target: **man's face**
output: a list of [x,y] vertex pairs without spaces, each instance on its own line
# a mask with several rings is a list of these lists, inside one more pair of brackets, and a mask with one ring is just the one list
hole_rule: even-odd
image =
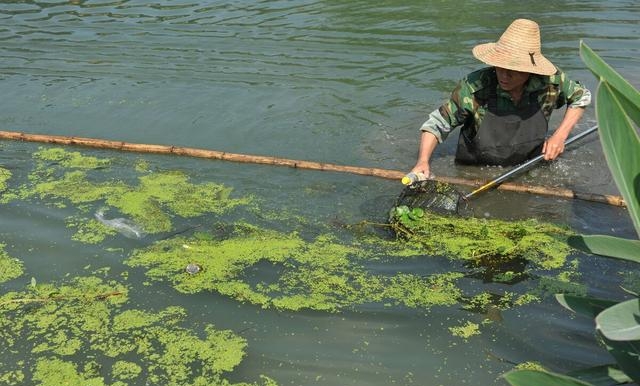
[[529,78],[530,73],[511,70],[498,67],[495,67],[498,81],[500,88],[507,92],[514,91],[521,89]]

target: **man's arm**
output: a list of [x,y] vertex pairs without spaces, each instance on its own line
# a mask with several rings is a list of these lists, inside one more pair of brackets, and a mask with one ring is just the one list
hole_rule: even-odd
[[570,133],[582,116],[584,112],[584,107],[568,107],[561,122],[551,137],[546,140],[543,146],[542,152],[545,160],[553,160],[563,153],[565,148],[564,144]]
[[560,88],[561,94],[566,97],[560,99],[561,103],[567,106],[563,119],[552,135],[545,142],[542,150],[545,160],[555,160],[564,150],[564,143],[575,126],[582,116],[586,107],[590,105],[591,101],[591,93],[586,87],[579,82],[567,79],[565,74],[561,74],[551,77],[557,82]]
[[426,131],[422,131],[419,149],[418,159],[416,164],[412,170],[412,172],[417,173],[422,173],[428,177],[431,175],[430,170],[430,159],[433,152],[438,143],[438,139],[436,137],[433,133]]

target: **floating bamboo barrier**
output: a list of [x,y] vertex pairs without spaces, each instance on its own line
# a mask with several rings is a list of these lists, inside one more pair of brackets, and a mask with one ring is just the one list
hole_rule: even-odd
[[[144,153],[167,154],[244,163],[262,164],[312,170],[339,172],[390,179],[400,180],[406,173],[398,171],[376,168],[350,166],[274,157],[233,153],[188,147],[136,143],[90,138],[36,134],[7,131],[0,131],[0,139],[86,147],[93,148]],[[551,196],[569,199],[576,199],[607,204],[617,206],[625,206],[623,198],[618,196],[577,192],[570,189],[552,187],[536,186],[505,182],[498,186],[500,190]],[[441,176],[434,179],[438,181],[456,185],[476,187],[483,185],[487,181]]]

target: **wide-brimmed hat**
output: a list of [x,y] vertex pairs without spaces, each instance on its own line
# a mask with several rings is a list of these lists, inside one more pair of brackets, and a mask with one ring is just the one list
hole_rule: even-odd
[[524,19],[517,19],[511,23],[496,43],[486,43],[477,45],[472,50],[474,57],[487,64],[494,66],[512,70],[543,75],[552,75],[556,73],[557,69],[551,62],[542,55],[541,48],[540,30],[538,24],[532,20]]

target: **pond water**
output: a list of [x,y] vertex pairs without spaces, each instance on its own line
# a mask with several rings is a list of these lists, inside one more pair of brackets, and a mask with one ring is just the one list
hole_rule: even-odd
[[[577,54],[581,38],[634,85],[640,85],[640,6],[637,1],[560,1],[542,6],[516,1],[233,1],[48,0],[44,1],[0,1],[0,86],[3,96],[0,106],[0,130],[203,148],[229,152],[406,171],[413,166],[417,153],[418,129],[428,114],[444,100],[459,78],[481,66],[469,52],[476,43],[494,41],[515,17],[530,18],[540,22],[545,56],[595,92],[595,80]],[[174,241],[185,250],[194,249],[204,234],[222,240],[235,240],[240,228],[259,227],[262,239],[238,239],[237,251],[254,242],[267,256],[279,238],[307,243],[300,255],[340,254],[343,249],[366,251],[366,257],[347,252],[340,273],[357,282],[356,274],[382,281],[406,273],[418,278],[449,271],[465,275],[456,287],[468,294],[525,294],[562,270],[538,272],[518,283],[490,282],[474,276],[464,264],[444,257],[423,255],[397,256],[404,246],[375,225],[360,227],[361,222],[384,223],[402,185],[397,181],[339,173],[178,157],[73,148],[64,150],[108,161],[85,169],[93,184],[103,184],[101,197],[69,200],[83,185],[64,185],[57,191],[21,193],[48,177],[41,167],[64,173],[65,158],[49,159],[37,156],[58,147],[2,140],[0,144],[0,167],[11,172],[0,208],[0,241],[6,254],[23,262],[24,274],[0,285],[0,295],[46,284],[67,285],[75,276],[97,276],[129,287],[125,308],[157,312],[171,306],[183,307],[186,315],[180,327],[202,337],[208,323],[245,340],[243,359],[220,374],[228,382],[260,383],[262,374],[280,385],[505,385],[500,376],[519,363],[534,361],[553,371],[564,372],[612,361],[593,339],[593,321],[570,315],[550,296],[517,306],[475,310],[461,304],[413,306],[401,298],[375,301],[361,293],[347,293],[335,282],[339,307],[288,307],[244,298],[215,286],[187,292],[175,283],[176,277],[198,278],[213,271],[213,267],[191,275],[174,270],[174,277],[154,276],[150,266],[132,264],[133,256],[164,252],[153,247]],[[474,213],[490,219],[537,219],[565,226],[578,233],[637,237],[625,209],[601,204],[492,190],[473,201]],[[599,194],[619,194],[608,170],[596,134],[571,147],[559,160],[517,177],[518,182]],[[138,235],[111,232],[94,244],[78,238],[101,208],[106,219],[135,217],[118,194],[142,195],[136,186],[165,172],[173,178],[141,206],[140,215],[155,207],[167,209],[165,217],[145,225],[156,230]],[[154,384],[143,375],[117,378],[107,370],[118,357],[98,356],[95,348],[70,354],[35,349],[2,356],[0,378],[16,367],[25,368],[23,384],[47,384],[35,369],[37,360],[59,358],[86,369],[86,357],[94,358],[105,384]],[[572,251],[567,260],[576,267],[573,279],[594,296],[618,299],[625,297],[619,286],[629,265]],[[438,148],[432,164],[436,174],[484,180],[502,174],[503,168],[459,167],[452,162],[453,139]],[[269,283],[285,269],[269,259],[239,267],[250,284]],[[179,175],[189,181],[165,203],[162,193],[181,181]],[[587,110],[578,131],[595,125],[594,108]],[[212,190],[217,198],[236,200],[227,207],[208,206]],[[194,364],[190,375],[174,384],[190,384],[201,369]],[[455,329],[477,324],[478,332],[466,337]],[[380,237],[384,247],[369,246],[365,239]],[[195,190],[196,204],[185,210],[186,202]],[[137,354],[130,352],[125,359],[135,363]]]

